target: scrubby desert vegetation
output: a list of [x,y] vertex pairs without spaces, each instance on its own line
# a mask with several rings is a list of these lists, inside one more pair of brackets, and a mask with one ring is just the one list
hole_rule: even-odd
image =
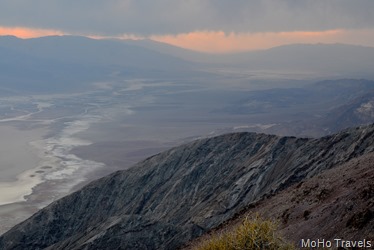
[[214,233],[207,238],[198,243],[193,249],[196,250],[251,250],[259,249],[270,250],[277,250],[281,249],[286,250],[296,249],[292,244],[288,243],[277,234],[277,225],[274,221],[262,219],[257,215],[251,218],[247,217],[239,224],[228,230]]

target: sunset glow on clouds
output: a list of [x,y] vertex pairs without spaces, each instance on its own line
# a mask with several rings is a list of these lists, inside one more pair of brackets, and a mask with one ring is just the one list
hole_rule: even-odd
[[64,33],[60,31],[44,29],[36,29],[21,27],[4,27],[0,26],[0,36],[10,35],[25,39],[29,38],[33,38],[45,36],[58,35],[64,35]]
[[[374,47],[374,29],[349,30],[337,29],[336,30],[318,31],[304,31],[282,32],[268,32],[246,33],[226,33],[222,31],[200,31],[171,35],[155,35],[147,37],[138,36],[129,34],[125,34],[120,36],[106,36],[79,34],[81,35],[96,39],[116,38],[119,39],[143,39],[148,38],[157,41],[188,49],[210,53],[225,53],[264,49],[287,44],[304,43],[310,44],[321,43],[343,43],[370,46]],[[0,27],[0,35],[13,35],[23,39],[55,35],[69,35],[61,31],[44,29],[34,29],[22,27]]]
[[223,32],[193,32],[185,34],[158,36],[151,37],[151,39],[181,47],[204,52],[215,53],[235,52],[252,50],[265,49],[286,44],[303,43],[344,43],[368,46],[374,46],[374,30],[338,30],[318,31],[305,31],[283,32],[245,33],[234,33],[226,34]]
[[234,33],[226,34],[223,32],[193,32],[186,34],[163,36],[155,36],[151,39],[158,41],[189,49],[212,53],[217,52],[235,52],[240,51],[264,49],[291,43],[315,43],[323,41],[327,42],[331,42],[343,31],[337,30],[330,30],[332,31],[316,32],[288,32],[244,33]]
[[105,38],[134,39],[148,38],[195,50],[210,52],[227,52],[247,50],[264,49],[284,44],[299,43],[343,43],[374,46],[374,17],[373,13],[374,0],[358,0],[354,1],[344,0],[305,0],[301,1],[289,0],[238,0],[234,1],[214,0],[163,0],[141,1],[135,0],[75,1],[73,9],[70,1],[30,0],[1,0],[0,5],[0,35],[13,35],[24,38],[52,35],[72,34],[101,39]]

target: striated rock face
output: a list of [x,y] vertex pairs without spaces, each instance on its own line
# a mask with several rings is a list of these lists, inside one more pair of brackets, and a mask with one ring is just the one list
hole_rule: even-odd
[[[251,218],[254,214],[258,214],[263,218],[278,221],[279,234],[302,250],[301,239],[323,239],[334,242],[334,250],[337,243],[335,239],[354,241],[360,241],[364,240],[374,242],[374,164],[374,152],[351,159],[347,162],[293,185],[274,195],[249,206],[229,220],[198,238],[188,243],[183,249],[194,249],[203,242],[210,238],[211,234],[220,234],[230,230],[243,222],[244,218]],[[373,249],[366,244],[367,248]]]
[[249,133],[235,133],[196,141],[170,150],[149,158],[126,171],[120,171],[95,181],[78,191],[53,203],[0,237],[0,249],[176,249],[186,242],[198,236],[228,219],[251,203],[309,177],[315,176],[325,170],[349,161],[354,158],[374,151],[374,124],[344,131],[337,134],[319,139],[310,139]]

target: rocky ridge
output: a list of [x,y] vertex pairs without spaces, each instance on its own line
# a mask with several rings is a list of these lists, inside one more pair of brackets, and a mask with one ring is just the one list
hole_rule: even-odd
[[0,249],[175,249],[228,219],[250,204],[308,178],[358,157],[374,151],[374,124],[348,130],[318,139],[299,138],[250,133],[237,133],[199,140],[167,151],[149,158],[124,171],[119,171],[91,183],[80,190],[51,204],[0,237]]
[[278,223],[279,233],[286,240],[301,248],[301,239],[322,239],[333,242],[333,249],[338,248],[337,243],[342,247],[346,247],[342,241],[350,241],[345,245],[360,241],[369,242],[365,248],[372,248],[368,245],[374,246],[374,172],[373,164],[374,160],[374,152],[351,159],[347,162],[290,186],[273,196],[270,196],[250,205],[231,218],[202,236],[188,243],[183,249],[195,249],[214,235],[229,232],[246,219],[257,215],[265,219],[270,219]]

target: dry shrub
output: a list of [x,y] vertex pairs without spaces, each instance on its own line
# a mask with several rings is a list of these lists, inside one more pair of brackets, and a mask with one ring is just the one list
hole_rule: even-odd
[[257,249],[266,250],[282,250],[296,249],[293,245],[284,242],[276,233],[277,225],[273,221],[267,220],[262,220],[257,214],[255,217],[251,218],[246,217],[241,224],[230,230],[215,234],[214,234],[204,241],[200,243],[195,249],[198,250],[253,250]]

